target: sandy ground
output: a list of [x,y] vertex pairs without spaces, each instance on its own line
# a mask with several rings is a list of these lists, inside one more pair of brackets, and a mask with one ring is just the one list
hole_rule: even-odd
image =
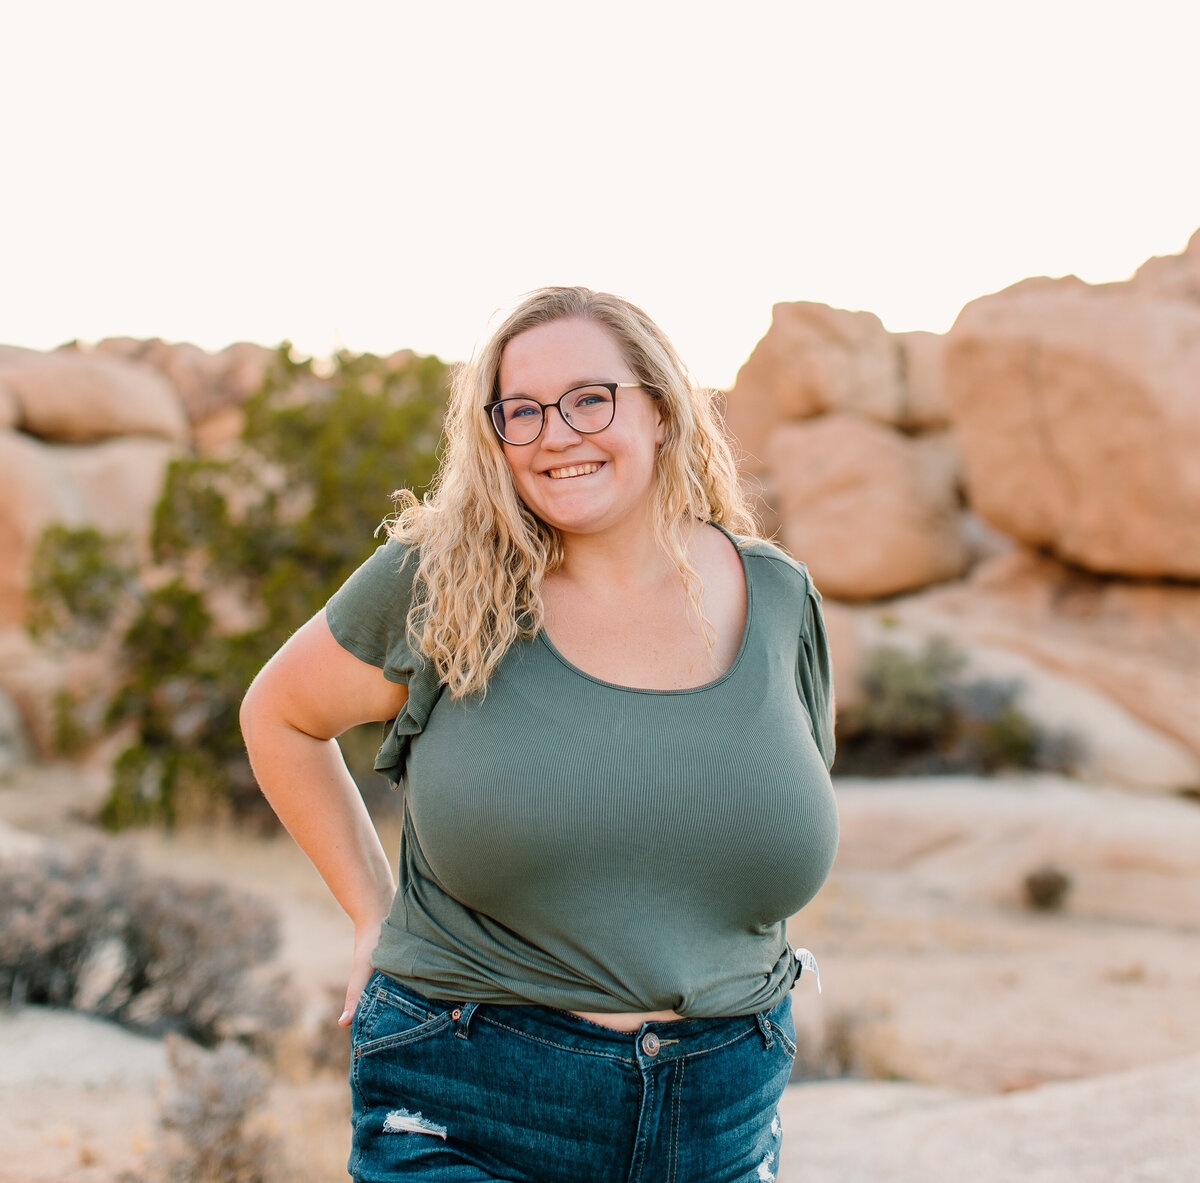
[[[1023,1183],[1159,1183],[1200,1178],[1200,812],[1195,803],[1124,795],[1043,778],[994,781],[839,782],[843,842],[836,871],[817,901],[790,925],[793,942],[813,948],[821,959],[823,994],[803,980],[794,996],[802,1047],[811,1062],[847,1069],[861,1079],[792,1084],[782,1105],[786,1142],[777,1182],[796,1183],[815,1172],[832,1183],[1019,1180]],[[0,1018],[0,1183],[109,1183],[146,1161],[165,1075],[162,1046],[83,1017],[27,1010]],[[143,833],[130,842],[147,864],[176,874],[219,879],[275,901],[284,922],[281,960],[302,990],[305,1023],[334,1023],[350,927],[303,856],[288,842],[194,833],[175,838]],[[273,1089],[268,1122],[285,1144],[289,1178],[297,1182],[343,1179],[349,1098],[336,1074],[313,1079],[298,1055]],[[0,817],[52,835],[71,830],[72,793],[50,778],[38,810],[29,801],[30,784],[0,788]],[[1069,871],[1074,885],[1063,912],[1033,913],[1020,902],[1023,873],[1047,860]]]
[[912,1084],[847,1081],[789,1087],[782,1107],[785,1135],[781,1181],[795,1183],[814,1178],[841,1183],[1088,1183],[1189,1183],[1200,1178],[1200,1056],[1153,1067],[1078,1081],[1050,1084],[1013,1094],[968,1097]]
[[[0,1183],[114,1183],[125,1172],[144,1173],[156,1143],[158,1106],[170,1077],[161,1041],[140,1038],[104,1022],[73,1013],[28,1008],[0,1019]],[[350,1108],[346,1088],[340,1077],[324,1076],[298,1083],[282,1079],[273,1086],[263,1128],[281,1138],[287,1154],[286,1179],[314,1181],[343,1179]]]

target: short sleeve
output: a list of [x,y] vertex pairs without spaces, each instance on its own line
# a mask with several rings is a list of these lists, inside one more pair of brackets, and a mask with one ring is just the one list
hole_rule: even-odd
[[797,667],[797,684],[812,721],[814,739],[828,769],[832,767],[835,755],[833,674],[826,632],[821,611],[821,597],[806,571],[807,589]]
[[401,782],[412,741],[423,730],[442,689],[432,665],[411,645],[406,623],[413,596],[413,583],[418,558],[411,548],[393,538],[375,551],[325,604],[325,619],[336,641],[357,658],[380,669],[389,681],[408,685],[409,695],[403,710],[390,724],[373,767],[397,784]]

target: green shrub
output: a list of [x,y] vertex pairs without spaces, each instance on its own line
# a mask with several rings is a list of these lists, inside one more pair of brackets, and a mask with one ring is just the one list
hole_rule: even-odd
[[915,655],[894,646],[879,646],[868,655],[862,676],[863,700],[839,710],[837,721],[838,772],[872,776],[941,773],[992,773],[1005,768],[1048,768],[1066,772],[1080,757],[1080,742],[1074,734],[1041,729],[1014,705],[1021,685],[1012,680],[968,679],[964,676],[965,658],[944,638],[934,637]]
[[1029,872],[1022,880],[1022,885],[1025,903],[1031,909],[1041,911],[1056,911],[1062,909],[1073,885],[1073,881],[1069,875],[1054,864],[1044,864]]
[[107,534],[93,527],[71,528],[57,523],[47,528],[39,539],[31,567],[32,595],[28,627],[34,639],[83,648],[92,646],[111,630],[123,605],[127,604],[138,582],[136,557],[130,540],[126,534]]
[[[377,544],[371,530],[388,512],[390,492],[399,487],[425,489],[435,472],[449,369],[436,358],[410,355],[400,361],[340,353],[330,374],[318,377],[309,361],[295,361],[285,345],[262,390],[246,403],[242,445],[230,459],[186,457],[171,464],[154,518],[152,568],[138,571],[127,539],[55,526],[42,539],[34,569],[33,599],[39,606],[31,630],[47,646],[105,645],[115,654],[98,725],[88,726],[66,698],[60,702],[56,730],[61,751],[76,751],[98,734],[117,732],[132,739],[116,762],[103,821],[109,826],[267,815],[243,749],[237,716],[244,690],[263,663],[328,597]],[[369,751],[378,745],[378,727],[369,727],[370,740],[347,739],[355,777],[372,780]]]
[[863,672],[864,697],[862,705],[849,712],[845,722],[849,735],[872,734],[887,736],[902,745],[928,745],[946,733],[953,715],[953,705],[949,689],[952,680],[962,668],[963,660],[942,638],[935,638],[916,658],[893,646],[879,646],[869,657]]

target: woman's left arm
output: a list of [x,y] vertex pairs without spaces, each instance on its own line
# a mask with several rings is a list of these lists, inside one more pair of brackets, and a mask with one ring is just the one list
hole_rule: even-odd
[[381,670],[358,659],[336,642],[322,611],[299,629],[259,673],[245,696],[241,711],[243,735],[260,788],[285,827],[309,857],[355,926],[355,945],[343,1023],[347,1023],[370,972],[370,956],[396,891],[391,867],[357,787],[346,766],[335,737],[358,723],[385,720],[398,714],[407,700],[408,687],[385,679]]

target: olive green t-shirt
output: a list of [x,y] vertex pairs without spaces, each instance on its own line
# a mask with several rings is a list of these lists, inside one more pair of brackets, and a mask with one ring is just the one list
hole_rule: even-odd
[[395,539],[380,547],[330,600],[325,613],[333,635],[346,650],[409,687],[408,703],[389,727],[375,767],[406,788],[397,895],[373,962],[428,996],[465,1002],[545,1005],[574,1011],[625,1012],[671,1009],[688,1018],[746,1014],[773,1007],[792,985],[799,970],[785,938],[784,921],[811,900],[831,869],[837,843],[837,814],[828,770],[834,755],[831,671],[818,594],[805,568],[769,544],[736,541],[746,577],[747,613],[741,645],[729,670],[707,685],[673,692],[615,686],[582,672],[560,655],[544,632],[508,650],[484,694],[454,701],[413,646],[405,628],[417,558]]

